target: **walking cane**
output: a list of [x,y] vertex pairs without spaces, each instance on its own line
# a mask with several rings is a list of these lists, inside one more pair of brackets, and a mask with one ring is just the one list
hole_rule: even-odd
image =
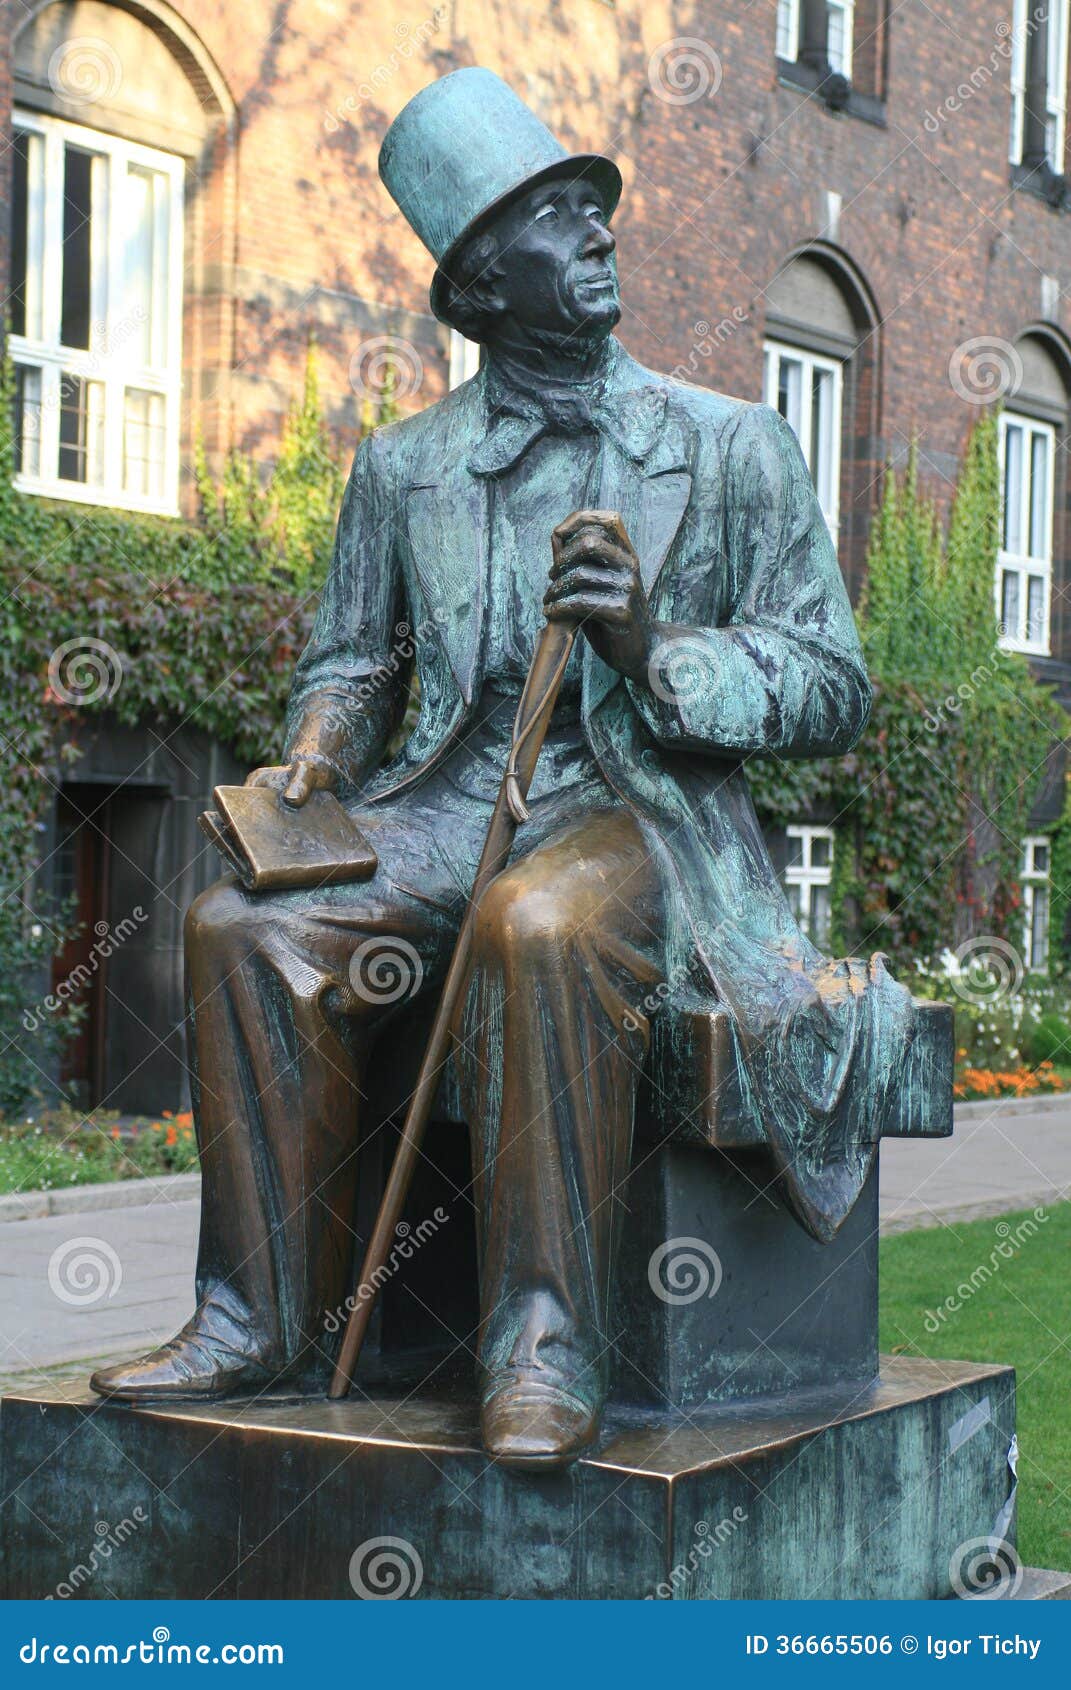
[[[347,1395],[370,1320],[381,1273],[386,1266],[417,1163],[421,1145],[451,1045],[451,1026],[465,989],[474,918],[486,887],[506,866],[518,826],[529,817],[525,802],[560,686],[576,638],[576,623],[547,621],[539,635],[515,719],[510,754],[490,822],[486,839],[394,1160],[364,1259],[356,1302],[351,1310],[328,1396],[333,1400]],[[561,551],[557,539],[551,538],[555,563]]]

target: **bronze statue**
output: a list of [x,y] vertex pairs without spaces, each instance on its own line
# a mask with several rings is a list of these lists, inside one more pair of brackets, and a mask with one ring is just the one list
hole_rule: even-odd
[[[569,155],[497,76],[468,68],[432,84],[407,106],[386,135],[379,164],[387,187],[436,260],[432,309],[484,348],[482,371],[436,406],[372,435],[356,453],[315,631],[296,671],[283,764],[251,774],[298,808],[319,788],[337,792],[375,850],[379,867],[365,882],[259,894],[224,878],[190,908],[187,938],[195,1107],[204,1180],[196,1314],[172,1342],[139,1361],[95,1374],[96,1390],[127,1402],[205,1400],[286,1379],[317,1346],[349,1286],[362,1075],[380,1007],[363,973],[389,952],[425,992],[442,986],[505,768],[518,701],[544,618],[578,629],[511,858],[478,901],[454,1048],[476,1169],[481,1313],[479,1359],[483,1441],[497,1461],[531,1469],[569,1462],[597,1438],[608,1370],[607,1312],[615,1261],[615,1196],[628,1174],[636,1094],[655,1016],[681,1003],[719,1003],[730,1012],[740,1068],[763,1120],[784,1198],[800,1223],[822,1241],[836,1234],[866,1178],[915,1012],[880,960],[826,960],[793,921],[756,822],[744,766],[751,755],[827,756],[849,750],[866,724],[871,692],[835,553],[795,436],[773,410],[672,382],[636,365],[612,334],[621,312],[610,223],[622,182],[608,158]],[[407,690],[398,646],[414,640],[420,719],[399,754],[383,766]]]

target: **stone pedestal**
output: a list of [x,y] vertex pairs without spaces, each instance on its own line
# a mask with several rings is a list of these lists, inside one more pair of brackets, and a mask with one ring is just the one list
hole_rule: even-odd
[[270,1395],[258,1401],[188,1409],[132,1409],[104,1405],[85,1389],[5,1397],[1,1410],[4,1596],[132,1597],[348,1598],[371,1591],[377,1577],[428,1598],[935,1598],[952,1594],[949,1564],[957,1547],[989,1535],[1010,1491],[1007,1455],[1014,1426],[1014,1375],[1000,1367],[886,1357],[878,1382],[828,1393],[799,1390],[790,1404],[757,1400],[680,1412],[614,1408],[594,1455],[546,1479],[512,1474],[489,1464],[478,1440],[474,1396],[467,1378],[430,1395],[400,1389],[338,1404]]

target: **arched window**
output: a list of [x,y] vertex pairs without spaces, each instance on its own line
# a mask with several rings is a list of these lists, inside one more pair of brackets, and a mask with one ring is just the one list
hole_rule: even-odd
[[16,472],[22,490],[86,502],[169,513],[178,510],[180,447],[191,420],[182,413],[184,323],[200,344],[198,302],[184,297],[184,271],[201,275],[203,255],[211,241],[218,263],[226,250],[195,192],[219,165],[218,134],[230,119],[222,87],[184,25],[156,0],[130,8],[97,0],[52,0],[29,12],[15,39],[11,247],[11,352],[16,374]]
[[1058,443],[1067,425],[1067,388],[1064,371],[1055,350],[1041,334],[1023,335],[1016,347],[1021,375],[1009,395],[1001,419],[1002,525],[995,589],[996,611],[1005,648],[1047,657],[1052,648],[1051,620]]
[[861,486],[855,484],[861,470],[854,449],[855,440],[876,435],[867,411],[874,405],[876,369],[875,315],[862,288],[831,249],[813,247],[793,258],[775,277],[766,292],[766,336],[764,346],[763,398],[784,416],[798,436],[824,515],[850,581],[861,566],[869,507]]

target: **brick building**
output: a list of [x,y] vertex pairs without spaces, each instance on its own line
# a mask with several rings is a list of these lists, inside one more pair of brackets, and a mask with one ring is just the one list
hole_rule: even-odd
[[[1070,701],[1068,418],[1071,248],[1065,183],[1069,0],[692,0],[425,1],[410,8],[358,0],[288,0],[271,7],[212,0],[5,0],[0,13],[0,213],[10,233],[10,311],[19,384],[20,485],[38,493],[99,504],[173,514],[190,509],[192,442],[199,433],[216,462],[233,442],[269,460],[315,332],[332,428],[348,442],[389,352],[403,410],[429,404],[472,367],[472,353],[428,314],[429,261],[377,180],[377,143],[395,112],[430,78],[474,61],[501,72],[571,146],[610,151],[626,179],[615,227],[626,308],[620,335],[653,368],[779,406],[799,432],[851,587],[857,593],[883,463],[899,460],[916,432],[927,489],[944,500],[980,399],[1005,394],[1006,531],[995,597],[1008,637]],[[175,802],[190,817],[226,759],[219,747],[186,748],[187,777],[152,766],[159,813],[145,837],[158,852],[163,828],[179,858],[193,836],[174,827]],[[831,841],[818,818],[785,818],[791,839],[787,871],[804,918],[822,926]],[[81,776],[132,791],[144,749],[105,731]],[[1046,810],[1025,848],[1043,913]],[[88,1089],[143,1107],[144,1091],[116,1091],[118,1057],[100,1069]],[[176,981],[177,933],[166,923],[144,939]],[[76,805],[64,846],[77,877],[78,813]],[[176,984],[158,1017],[162,1029],[177,1008]]]

